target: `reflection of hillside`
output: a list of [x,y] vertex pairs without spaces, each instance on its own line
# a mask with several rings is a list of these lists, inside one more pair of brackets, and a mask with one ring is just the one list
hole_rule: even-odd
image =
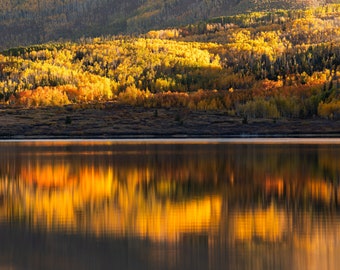
[[[325,146],[304,148],[299,146],[282,147],[278,146],[267,147],[255,145],[196,145],[192,146],[178,145],[129,145],[121,146],[103,145],[95,146],[83,144],[77,146],[60,144],[56,152],[53,146],[41,145],[38,152],[34,151],[34,145],[14,153],[9,147],[0,158],[0,219],[20,219],[34,227],[49,230],[73,231],[98,235],[133,236],[155,240],[176,241],[184,234],[206,234],[215,236],[226,228],[230,229],[225,235],[228,240],[234,243],[245,242],[285,243],[289,241],[297,241],[296,246],[312,246],[325,245],[325,240],[339,232],[336,222],[328,223],[327,219],[319,224],[312,220],[306,222],[301,219],[309,214],[322,217],[326,212],[338,216],[340,190],[337,178],[340,173],[340,157],[335,150],[331,151]],[[311,226],[307,237],[303,233],[305,226]]]
[[1,179],[0,186],[0,193],[3,197],[4,202],[0,210],[1,215],[0,220],[11,218],[29,220],[30,225],[36,228],[43,228],[47,230],[60,230],[75,231],[100,235],[113,235],[118,236],[131,235],[156,240],[173,241],[179,238],[182,233],[215,231],[219,222],[222,202],[220,197],[207,195],[178,202],[167,199],[162,201],[157,197],[154,190],[148,190],[146,194],[141,182],[148,182],[150,175],[148,169],[114,170],[110,167],[95,166],[88,164],[81,167],[74,168],[67,162],[46,163],[42,162],[31,162],[21,168],[20,179],[16,181],[6,178]]

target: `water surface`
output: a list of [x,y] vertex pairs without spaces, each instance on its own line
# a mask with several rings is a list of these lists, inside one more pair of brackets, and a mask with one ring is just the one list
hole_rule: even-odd
[[334,139],[330,140],[262,140],[239,139],[235,140],[189,140],[163,141],[151,140],[129,141],[58,141],[0,142],[0,269],[290,269],[336,269],[340,262],[340,217],[339,206],[340,186],[340,141]]

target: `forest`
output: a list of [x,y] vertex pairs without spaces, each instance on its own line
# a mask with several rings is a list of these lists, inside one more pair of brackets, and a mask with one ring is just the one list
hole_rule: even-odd
[[0,5],[0,50],[7,49],[11,47],[48,42],[54,40],[74,40],[81,37],[94,37],[103,35],[134,34],[144,33],[153,29],[161,29],[169,27],[180,26],[205,20],[215,16],[222,16],[252,11],[286,8],[293,9],[318,6],[333,3],[339,3],[339,0],[250,0],[130,0],[121,1],[116,0],[1,0]]
[[193,110],[212,110],[223,111],[226,115],[243,117],[245,121],[251,118],[267,118],[271,119],[321,117],[336,119],[340,117],[340,4],[332,4],[314,8],[245,13],[238,15],[217,17],[195,24],[189,24],[183,27],[154,30],[138,35],[108,35],[95,38],[83,37],[76,41],[43,43],[24,47],[18,47],[5,50],[0,54],[0,102],[5,106],[22,106],[26,107],[49,106],[57,106],[107,102],[114,102],[150,108],[169,107],[178,107]]

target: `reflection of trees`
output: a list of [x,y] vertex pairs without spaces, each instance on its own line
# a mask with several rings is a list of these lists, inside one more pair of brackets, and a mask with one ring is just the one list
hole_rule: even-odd
[[[156,189],[146,188],[148,183],[160,174],[151,166],[142,166],[140,161],[134,155],[126,157],[121,160],[122,156],[116,159],[109,156],[90,156],[77,159],[63,155],[51,156],[45,155],[43,156],[31,156],[27,159],[22,157],[20,170],[16,179],[2,178],[0,184],[0,194],[5,197],[5,204],[1,209],[9,209],[3,212],[1,217],[24,220],[36,228],[45,228],[49,230],[60,230],[89,232],[96,235],[111,234],[119,236],[130,235],[157,240],[173,241],[179,238],[181,234],[193,232],[207,232],[216,230],[219,220],[221,208],[221,199],[218,195],[203,194],[198,197],[193,197],[192,191],[185,194],[185,202],[167,197],[169,179],[173,179],[175,190],[184,190],[185,188],[175,187],[187,182],[185,168],[182,172],[174,171],[173,176],[170,170],[165,170],[164,179],[160,179]],[[127,162],[131,158],[134,163]],[[163,196],[156,195],[157,192]]]
[[[279,146],[215,144],[203,145],[83,145],[39,146],[36,152],[34,146],[19,148],[19,152],[9,148],[0,158],[0,219],[19,219],[30,224],[34,227],[43,227],[49,230],[60,230],[89,232],[98,235],[106,234],[119,236],[131,235],[156,240],[174,241],[185,235],[204,233],[213,237],[219,232],[232,242],[285,242],[298,240],[299,245],[306,241],[302,233],[306,225],[310,227],[311,243],[326,243],[313,238],[326,239],[338,232],[335,221],[328,223],[329,219],[338,216],[338,203],[339,191],[338,182],[340,155],[337,146]],[[319,223],[310,217],[314,216],[323,218],[326,213],[332,213]]]

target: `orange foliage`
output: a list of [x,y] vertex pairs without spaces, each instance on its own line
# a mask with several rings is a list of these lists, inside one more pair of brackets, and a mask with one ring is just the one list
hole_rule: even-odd
[[66,93],[68,86],[48,87],[39,87],[34,90],[26,90],[20,93],[16,100],[18,104],[28,106],[39,106],[60,105],[64,105],[70,103],[69,99]]

